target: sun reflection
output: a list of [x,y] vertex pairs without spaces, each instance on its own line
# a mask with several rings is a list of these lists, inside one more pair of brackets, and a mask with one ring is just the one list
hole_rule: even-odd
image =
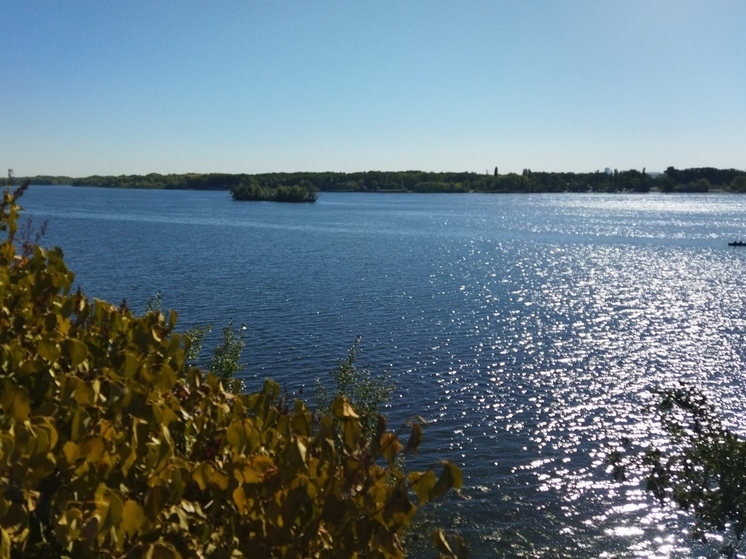
[[[669,557],[686,547],[685,525],[679,512],[655,505],[634,477],[621,485],[613,482],[605,464],[606,449],[625,437],[636,443],[648,440],[663,442],[663,434],[646,410],[654,400],[650,388],[669,385],[682,378],[696,382],[721,399],[728,410],[742,397],[739,337],[722,333],[746,331],[746,321],[726,307],[711,285],[733,275],[726,267],[676,251],[644,246],[632,249],[618,246],[549,245],[515,248],[514,267],[495,274],[499,261],[490,259],[489,250],[481,253],[484,270],[479,283],[461,290],[479,311],[456,319],[455,326],[469,332],[461,341],[478,357],[470,364],[468,359],[439,377],[448,406],[466,405],[470,413],[460,413],[470,424],[452,432],[461,439],[467,460],[494,455],[500,458],[489,462],[497,479],[510,479],[511,503],[531,502],[542,520],[538,529],[572,537],[579,521],[595,537],[619,539],[618,545],[637,557]],[[481,482],[478,493],[487,495],[499,489]],[[493,514],[512,516],[509,511],[498,507]],[[485,479],[478,469],[469,474],[476,479]],[[483,317],[479,323],[468,325],[475,315]],[[470,262],[471,271],[480,267]]]

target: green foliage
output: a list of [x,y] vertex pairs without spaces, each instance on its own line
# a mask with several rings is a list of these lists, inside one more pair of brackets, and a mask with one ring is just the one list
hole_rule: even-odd
[[223,339],[222,343],[215,347],[210,364],[210,371],[218,377],[221,381],[225,383],[235,378],[236,375],[246,368],[244,364],[240,363],[241,353],[245,345],[244,339],[246,327],[243,323],[237,333],[234,333],[232,320],[222,331]]
[[[89,299],[72,289],[73,275],[66,267],[61,250],[34,246],[26,257],[14,245],[22,186],[15,194],[6,188],[0,207],[0,229],[7,234],[0,251],[0,558],[18,557],[103,558],[235,558],[244,557],[289,558],[402,557],[401,534],[411,522],[419,506],[462,484],[461,471],[449,462],[440,462],[425,472],[406,472],[397,466],[397,458],[406,448],[380,418],[370,438],[348,397],[332,400],[328,414],[312,415],[301,401],[280,406],[280,386],[267,380],[259,393],[245,394],[226,389],[218,377],[187,364],[189,337],[175,332],[176,314],[153,311],[137,317],[125,307]],[[453,550],[439,530],[433,540],[441,557],[465,557],[464,549]],[[413,427],[409,447],[418,445],[421,434]]]
[[442,192],[465,192],[469,189],[462,183],[447,182],[439,181],[424,181],[416,184],[413,189],[416,192],[429,192],[433,193]]
[[186,350],[185,361],[192,365],[196,364],[196,363],[199,358],[204,341],[204,339],[208,333],[212,330],[212,325],[208,325],[203,327],[199,327],[197,326],[189,330],[186,334],[189,342]]
[[115,188],[167,189],[206,190],[228,190],[241,182],[247,176],[242,174],[234,175],[235,174],[215,173],[204,174],[194,173],[161,175],[154,172],[147,175],[132,175],[104,176],[96,175],[83,178],[76,178],[64,183],[76,186],[97,186]]
[[[227,383],[234,379],[238,373],[245,369],[245,365],[240,362],[241,354],[245,344],[244,335],[247,327],[243,323],[238,331],[234,333],[232,320],[222,331],[223,337],[222,343],[216,346],[210,359],[209,371],[216,375],[223,383]],[[212,324],[204,327],[195,327],[187,332],[188,343],[185,358],[186,362],[193,364],[199,359],[205,336],[212,330]],[[162,294],[158,292],[146,302],[145,313],[161,312],[162,300]]]
[[146,314],[152,312],[161,311],[162,307],[162,295],[160,291],[159,291],[147,301],[145,309]]
[[300,203],[312,203],[316,201],[318,197],[318,190],[308,181],[303,180],[298,184],[290,186],[288,185],[280,185],[273,187],[262,187],[254,177],[248,181],[244,181],[231,189],[231,194],[234,200],[241,201],[266,201]]
[[[385,425],[385,420],[380,411],[390,400],[395,387],[386,374],[375,376],[368,367],[360,368],[356,365],[361,337],[357,336],[349,350],[347,358],[339,361],[338,366],[330,372],[332,388],[327,388],[321,379],[317,379],[315,387],[315,398],[317,409],[333,417],[334,402],[340,398],[349,401],[360,417],[360,421],[363,427],[363,436],[370,441],[376,437],[376,433]],[[433,517],[434,510],[421,510],[412,523],[401,534],[403,548],[408,551],[416,550],[422,552],[427,544],[426,535],[438,526]],[[384,451],[384,456],[394,461],[395,467],[402,469],[405,463],[405,455],[410,452],[416,452],[423,439],[423,426],[427,423],[420,417],[414,417],[407,421],[400,432],[406,429],[412,431],[403,452],[396,454],[401,448],[390,448]],[[435,489],[430,485],[435,479],[435,473],[428,472],[415,487],[421,507],[432,500],[426,493]],[[444,536],[442,531],[436,530],[431,538],[437,549],[441,549]],[[466,548],[461,540],[455,555],[461,557],[466,555]],[[453,468],[453,474],[457,480],[457,486],[461,485],[460,472]],[[454,554],[453,550],[444,552],[447,557],[449,553]]]
[[525,168],[522,173],[482,174],[471,172],[428,172],[415,170],[394,172],[372,171],[346,173],[324,172],[268,173],[250,175],[217,173],[205,174],[192,173],[163,175],[152,173],[147,175],[95,176],[72,179],[68,177],[34,177],[37,184],[71,184],[79,186],[99,186],[119,188],[155,188],[176,189],[231,190],[237,200],[271,200],[303,202],[312,202],[320,191],[399,192],[491,192],[498,193],[525,192],[647,192],[653,190],[664,192],[702,192],[705,184],[697,181],[706,180],[713,189],[742,190],[730,187],[737,178],[746,176],[746,171],[734,169],[699,168],[679,169],[668,167],[664,174],[648,174],[644,168],[641,172],[634,169],[602,173],[598,171],[583,173],[559,172],[536,172]]
[[693,512],[695,522],[691,535],[706,542],[707,531],[727,532],[732,536],[721,549],[722,554],[733,557],[741,544],[746,527],[746,442],[725,427],[714,409],[703,395],[692,387],[683,386],[676,389],[660,391],[657,415],[668,437],[665,444],[633,450],[625,440],[625,452],[616,451],[611,454],[609,461],[618,480],[626,478],[629,468],[642,469],[646,480],[646,488],[661,502],[671,501],[681,508]]
[[737,176],[746,176],[746,172],[742,170],[732,169],[720,169],[709,167],[698,168],[678,169],[669,166],[665,171],[665,175],[675,184],[682,185],[686,185],[690,183],[695,183],[700,180],[706,180],[709,184],[719,187],[724,187],[734,180]]
[[736,177],[732,180],[728,186],[729,190],[740,193],[746,192],[746,175],[741,175]]
[[330,410],[333,402],[340,397],[348,399],[360,417],[365,436],[371,436],[375,433],[382,406],[388,402],[395,387],[386,375],[379,378],[375,377],[368,368],[358,369],[355,364],[358,354],[361,337],[357,336],[349,350],[347,359],[339,361],[338,367],[329,372],[335,389],[331,392],[320,379],[316,379],[315,396],[317,408],[326,411]]
[[712,186],[707,179],[702,178],[695,181],[690,182],[686,184],[679,184],[674,187],[674,192],[702,193],[708,192]]
[[271,195],[269,190],[261,187],[257,180],[253,178],[247,181],[244,181],[231,189],[231,194],[234,200],[257,201],[262,201],[271,199]]
[[36,175],[38,176],[28,177],[27,179],[31,185],[70,185],[74,179],[68,176],[60,176],[40,175]]

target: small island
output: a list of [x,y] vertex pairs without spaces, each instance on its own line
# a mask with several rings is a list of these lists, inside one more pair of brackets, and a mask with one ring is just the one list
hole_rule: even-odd
[[262,187],[257,180],[252,178],[244,181],[231,188],[231,194],[234,201],[265,201],[299,203],[315,203],[318,197],[318,189],[313,186],[310,182],[301,180],[298,184],[292,185],[279,185],[273,188],[266,187]]

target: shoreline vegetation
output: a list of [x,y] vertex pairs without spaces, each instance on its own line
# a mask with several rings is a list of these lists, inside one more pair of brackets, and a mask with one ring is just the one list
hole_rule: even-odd
[[399,192],[452,193],[480,192],[484,193],[641,192],[703,193],[711,191],[746,192],[746,170],[714,168],[710,167],[681,169],[669,167],[662,173],[649,173],[632,169],[624,171],[612,170],[583,173],[535,172],[525,168],[522,173],[499,174],[496,167],[492,173],[403,171],[393,172],[372,171],[348,173],[338,172],[306,172],[250,174],[198,173],[103,176],[97,175],[81,178],[62,176],[35,176],[16,179],[26,180],[35,185],[65,185],[122,188],[199,190],[230,190],[235,200],[267,200],[291,202],[314,202],[319,192]]

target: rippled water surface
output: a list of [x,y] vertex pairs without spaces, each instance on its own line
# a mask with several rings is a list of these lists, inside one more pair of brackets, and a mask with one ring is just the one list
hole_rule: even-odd
[[431,420],[420,462],[447,456],[462,465],[466,484],[462,497],[445,502],[435,516],[466,536],[474,557],[685,557],[709,553],[693,547],[684,534],[687,517],[655,505],[636,482],[615,484],[604,466],[605,451],[624,436],[641,441],[657,433],[646,406],[654,399],[649,389],[685,380],[700,387],[717,403],[732,427],[743,433],[746,248],[728,248],[727,241],[746,237],[746,198],[729,195],[485,195],[323,194],[313,206],[232,202],[226,192],[138,191],[33,186],[22,201],[36,221],[48,220],[47,243],[60,245],[86,294],[143,309],[152,294],[163,292],[163,306],[178,309],[182,327],[247,323],[247,383],[269,376],[308,396],[316,378],[325,376],[359,333],[362,337],[360,361],[375,371],[389,371],[398,389],[388,414],[397,422],[416,412]]

